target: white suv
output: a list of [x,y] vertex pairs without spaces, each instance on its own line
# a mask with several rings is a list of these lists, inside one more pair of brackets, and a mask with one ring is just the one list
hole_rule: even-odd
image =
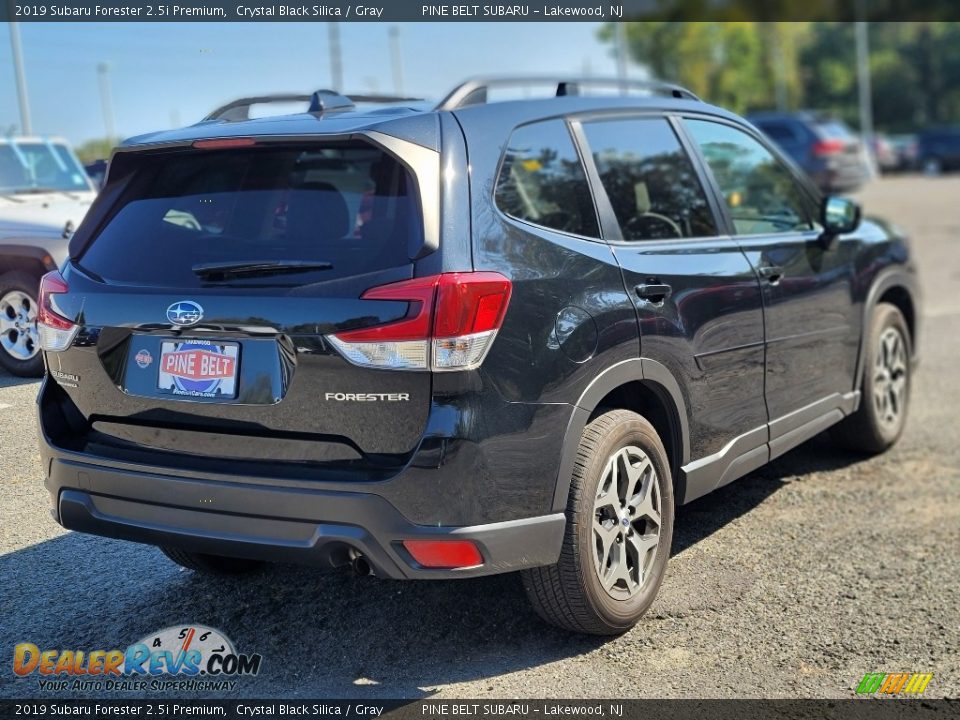
[[0,366],[19,376],[41,376],[43,368],[36,328],[37,293],[40,276],[56,268],[66,256],[68,239],[85,214],[96,194],[93,185],[67,142],[57,138],[23,137],[0,137]]

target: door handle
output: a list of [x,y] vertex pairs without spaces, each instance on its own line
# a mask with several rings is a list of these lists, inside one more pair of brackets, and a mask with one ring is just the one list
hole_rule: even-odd
[[661,302],[666,298],[670,296],[672,292],[672,287],[668,284],[640,284],[635,287],[636,294],[643,299],[655,303]]
[[784,275],[784,268],[779,266],[763,266],[758,269],[759,276],[773,285],[777,285]]

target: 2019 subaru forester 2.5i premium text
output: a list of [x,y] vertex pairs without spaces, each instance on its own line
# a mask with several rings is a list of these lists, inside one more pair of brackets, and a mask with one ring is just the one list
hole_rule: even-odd
[[675,508],[759,467],[828,427],[847,446],[878,453],[896,441],[905,423],[916,337],[916,281],[907,243],[891,225],[863,220],[852,201],[825,198],[748,123],[673,86],[648,86],[641,96],[579,97],[571,83],[555,82],[556,98],[486,103],[489,82],[473,81],[428,111],[394,107],[357,111],[345,98],[320,91],[307,114],[276,118],[219,120],[134,140],[114,153],[105,187],[71,241],[69,262],[41,283],[40,331],[48,370],[39,398],[43,464],[54,516],[65,528],[157,545],[175,562],[200,571],[240,571],[267,559],[356,568],[389,578],[458,578],[518,571],[534,607],[544,618],[575,631],[609,635],[629,629],[655,599],[670,553]]

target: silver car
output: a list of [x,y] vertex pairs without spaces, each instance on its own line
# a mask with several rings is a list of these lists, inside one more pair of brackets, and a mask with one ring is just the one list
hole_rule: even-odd
[[43,368],[36,328],[37,313],[37,293],[40,277],[45,273],[58,267],[67,254],[67,242],[74,229],[84,217],[96,194],[94,187],[67,142],[61,139],[33,137],[0,137],[0,366],[19,376],[40,376]]

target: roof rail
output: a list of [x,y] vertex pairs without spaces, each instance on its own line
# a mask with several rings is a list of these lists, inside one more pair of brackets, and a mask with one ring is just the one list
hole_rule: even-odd
[[487,102],[488,89],[492,87],[514,87],[519,88],[548,85],[555,86],[555,97],[578,95],[581,86],[601,86],[617,88],[624,95],[630,90],[639,90],[667,95],[677,98],[700,100],[694,93],[678,85],[657,81],[624,80],[613,77],[571,77],[549,76],[501,76],[497,77],[479,77],[468,79],[456,87],[436,106],[436,110],[451,110]]
[[311,94],[286,93],[240,98],[224,105],[211,112],[204,120],[240,121],[250,119],[249,111],[252,105],[300,102],[309,103],[308,113],[320,113],[353,109],[356,103],[384,103],[420,101],[420,98],[368,94],[344,96],[334,91],[321,89]]

